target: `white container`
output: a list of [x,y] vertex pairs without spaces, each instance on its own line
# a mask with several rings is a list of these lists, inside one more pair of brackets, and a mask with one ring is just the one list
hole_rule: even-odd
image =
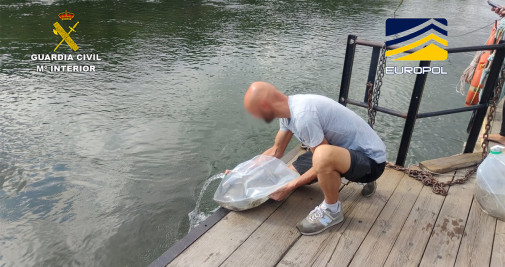
[[505,221],[505,153],[503,153],[505,147],[501,146],[495,146],[491,148],[490,153],[480,165],[477,171],[477,181],[474,194],[482,209],[486,213],[501,220]]

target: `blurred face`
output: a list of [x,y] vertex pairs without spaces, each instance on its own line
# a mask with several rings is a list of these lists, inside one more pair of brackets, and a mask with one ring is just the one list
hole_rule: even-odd
[[261,110],[261,118],[267,123],[271,123],[275,118],[274,114],[272,110]]
[[258,119],[262,119],[267,123],[271,123],[275,118],[275,116],[273,110],[268,107],[268,105],[261,105],[254,107],[249,107],[251,108],[247,109],[250,114],[254,117]]

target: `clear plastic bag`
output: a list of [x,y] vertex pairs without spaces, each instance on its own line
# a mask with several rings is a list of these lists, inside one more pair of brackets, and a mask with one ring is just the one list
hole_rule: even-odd
[[214,195],[214,200],[223,207],[233,210],[247,210],[259,206],[267,200],[269,195],[299,176],[296,172],[292,170],[282,161],[274,157],[262,155],[259,155],[251,159],[238,165],[225,176],[218,187]]

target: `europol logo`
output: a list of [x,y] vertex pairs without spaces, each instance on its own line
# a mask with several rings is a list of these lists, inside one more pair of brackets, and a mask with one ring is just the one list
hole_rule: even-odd
[[[447,51],[439,46],[447,46],[447,41],[439,36],[447,37],[447,20],[442,18],[390,18],[386,20],[386,36],[389,40],[386,41],[386,46],[399,45],[403,46],[385,52],[387,57],[395,56],[409,50],[417,48],[418,50],[412,53],[393,59],[395,61],[417,61],[421,60],[440,61],[447,59]],[[441,36],[436,35],[436,33]]]
[[[69,30],[67,33],[63,28],[59,23],[60,22],[56,22],[52,25],[54,26],[53,32],[55,35],[59,35],[62,39],[59,43],[54,50],[55,51],[59,48],[62,43],[65,42],[67,43],[69,47],[75,51],[76,51],[80,48],[77,45],[70,36],[71,33],[76,31],[75,29],[79,22],[75,23],[73,27],[69,26]],[[73,19],[74,15],[73,13],[66,11],[65,12],[59,13],[58,17],[63,21],[70,21]]]

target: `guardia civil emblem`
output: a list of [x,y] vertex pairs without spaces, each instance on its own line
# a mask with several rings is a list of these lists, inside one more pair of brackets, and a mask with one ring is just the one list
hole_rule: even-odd
[[[59,35],[62,39],[59,43],[54,50],[55,51],[59,48],[62,43],[65,42],[69,47],[75,51],[77,51],[79,48],[75,42],[74,42],[70,36],[71,33],[76,31],[75,29],[79,22],[75,23],[73,27],[69,26],[69,30],[67,33],[64,29],[59,23],[60,22],[56,22],[52,25],[54,26],[53,32],[55,35]],[[74,18],[74,13],[73,13],[67,11],[60,13],[59,13],[58,17],[63,21],[70,21]]]

